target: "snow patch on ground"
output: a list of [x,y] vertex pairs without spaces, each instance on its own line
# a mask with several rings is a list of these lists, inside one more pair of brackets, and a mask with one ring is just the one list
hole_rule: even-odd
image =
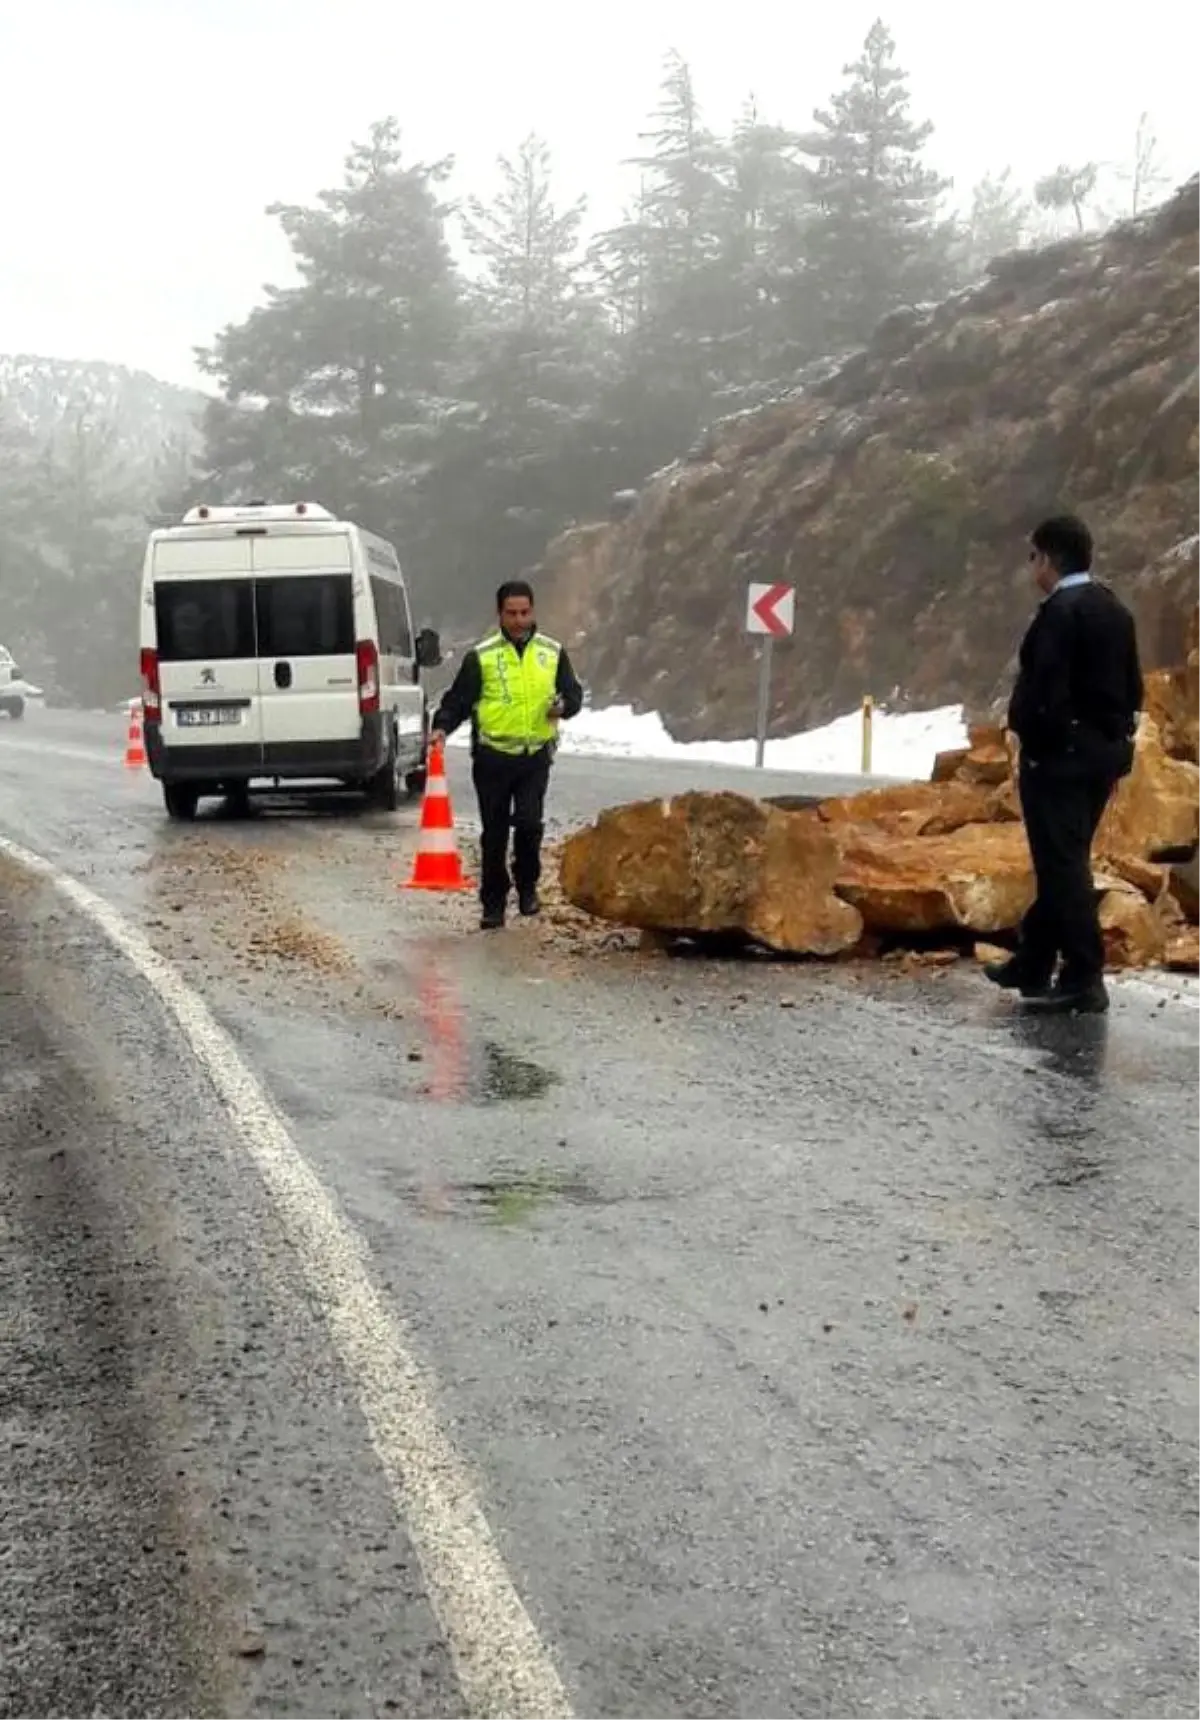
[[[755,740],[683,742],[672,740],[657,713],[636,714],[630,706],[617,706],[585,711],[562,727],[562,754],[679,760],[729,765],[754,765]],[[910,779],[928,779],[937,752],[967,745],[967,733],[961,706],[947,706],[932,711],[894,714],[875,711],[872,727],[871,775]],[[799,774],[855,775],[861,770],[862,714],[856,710],[823,727],[766,743],[765,768]]]

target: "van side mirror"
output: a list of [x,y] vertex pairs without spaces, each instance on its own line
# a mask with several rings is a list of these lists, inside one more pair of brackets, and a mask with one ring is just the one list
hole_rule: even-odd
[[437,631],[431,628],[423,628],[417,634],[415,642],[415,659],[418,667],[424,669],[438,667],[442,661],[440,639]]

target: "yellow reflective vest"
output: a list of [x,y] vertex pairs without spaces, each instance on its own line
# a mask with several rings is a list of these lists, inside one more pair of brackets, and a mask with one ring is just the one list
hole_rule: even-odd
[[479,741],[494,750],[515,755],[537,751],[558,739],[556,726],[547,713],[556,696],[558,667],[562,646],[548,636],[535,631],[521,652],[499,631],[488,636],[475,647],[481,673],[481,690],[474,714]]

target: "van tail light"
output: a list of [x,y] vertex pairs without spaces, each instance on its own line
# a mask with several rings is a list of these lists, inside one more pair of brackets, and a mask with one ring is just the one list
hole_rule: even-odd
[[372,641],[358,641],[356,648],[359,711],[364,716],[380,710],[379,660],[377,648]]
[[152,648],[142,648],[140,655],[140,668],[142,685],[143,719],[157,722],[161,721],[161,694],[158,659],[156,650]]

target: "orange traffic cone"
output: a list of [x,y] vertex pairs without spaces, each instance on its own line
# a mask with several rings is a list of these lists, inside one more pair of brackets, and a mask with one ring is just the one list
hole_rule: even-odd
[[453,816],[446,774],[443,747],[437,746],[430,750],[426,791],[423,801],[418,845],[412,875],[404,888],[440,891],[464,891],[473,887],[464,874],[454,832]]
[[139,700],[130,704],[126,749],[124,759],[124,767],[128,769],[144,769],[148,763],[143,734],[143,703]]

